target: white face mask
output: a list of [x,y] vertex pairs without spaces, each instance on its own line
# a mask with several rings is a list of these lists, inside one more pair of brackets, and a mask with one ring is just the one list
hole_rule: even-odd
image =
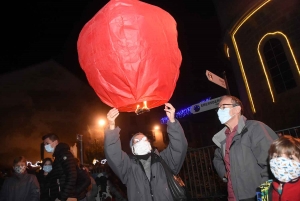
[[277,157],[279,158],[274,158],[270,160],[270,167],[272,172],[276,179],[277,179],[281,182],[289,182],[294,180],[300,177],[300,163],[296,161],[282,157]]
[[151,152],[152,149],[150,144],[146,137],[143,137],[140,141],[135,143],[132,147],[132,153],[135,155],[145,155]]
[[232,116],[230,116],[230,109],[233,109],[231,108],[226,108],[222,109],[219,109],[217,113],[218,115],[219,121],[220,119],[221,124],[224,124],[232,118]]
[[54,152],[54,148],[50,146],[52,145],[49,144],[47,145],[45,145],[45,150],[49,153],[53,153]]
[[43,168],[44,171],[48,173],[52,170],[52,165],[44,165]]

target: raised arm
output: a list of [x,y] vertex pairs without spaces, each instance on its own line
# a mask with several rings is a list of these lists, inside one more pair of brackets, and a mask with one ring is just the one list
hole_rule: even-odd
[[115,120],[119,114],[119,112],[115,107],[108,112],[107,117],[108,122],[109,126],[108,127],[105,131],[104,134],[105,134],[104,141],[104,149],[106,158],[109,166],[125,185],[127,183],[127,179],[128,171],[131,166],[130,159],[126,153],[122,151],[120,137],[119,133],[121,129],[119,127],[115,127]]
[[164,150],[160,153],[161,157],[165,160],[173,172],[176,174],[179,172],[185,159],[186,154],[188,145],[184,132],[178,120],[175,119],[175,109],[170,103],[166,103],[165,108],[166,114],[169,119],[168,123],[167,124],[167,131],[169,138],[169,144],[165,150]]

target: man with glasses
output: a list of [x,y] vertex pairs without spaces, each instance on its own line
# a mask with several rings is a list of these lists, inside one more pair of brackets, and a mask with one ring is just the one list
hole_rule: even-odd
[[226,126],[215,135],[212,140],[218,147],[215,151],[213,162],[215,168],[219,176],[225,181],[227,181],[228,199],[230,201],[255,201],[256,188],[262,183],[269,179],[268,165],[267,161],[268,157],[268,151],[271,144],[278,137],[274,131],[262,122],[251,120],[247,120],[243,115],[243,106],[240,100],[234,96],[222,96],[217,112],[220,122]]

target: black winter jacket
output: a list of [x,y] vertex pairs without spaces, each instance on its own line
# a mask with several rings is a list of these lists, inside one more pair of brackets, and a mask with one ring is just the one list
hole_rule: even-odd
[[44,171],[42,170],[40,170],[37,175],[37,177],[40,187],[40,201],[50,201],[50,192],[51,194],[50,187],[50,180],[48,175],[44,175]]
[[81,200],[85,198],[88,191],[88,188],[91,183],[91,180],[89,175],[87,171],[82,168],[79,168],[77,165],[77,176],[76,189],[76,193],[78,200]]
[[70,149],[68,145],[64,143],[59,143],[56,147],[53,156],[55,159],[52,165],[52,170],[49,174],[50,179],[50,183],[51,201],[53,201],[57,198],[61,200],[61,201],[65,201],[69,198],[76,198],[76,194],[75,190],[77,178],[76,163],[73,155],[70,151]]

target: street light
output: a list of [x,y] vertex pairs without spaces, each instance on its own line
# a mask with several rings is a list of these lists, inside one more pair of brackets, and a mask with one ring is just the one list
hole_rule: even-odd
[[98,122],[98,123],[102,128],[106,123],[106,121],[104,119],[100,119]]

